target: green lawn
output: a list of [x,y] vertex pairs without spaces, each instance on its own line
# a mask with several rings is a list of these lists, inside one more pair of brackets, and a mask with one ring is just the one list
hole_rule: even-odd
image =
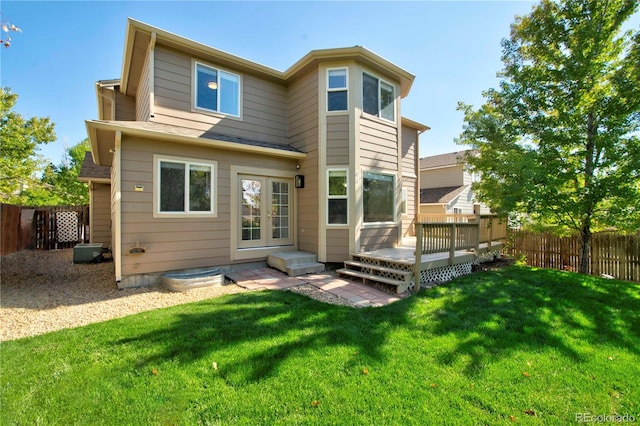
[[575,423],[577,413],[596,415],[632,415],[640,422],[640,285],[550,270],[514,266],[495,271],[472,274],[383,308],[357,309],[327,305],[290,292],[246,293],[153,311],[103,323],[0,344],[1,373],[0,424],[142,424],[506,424],[517,423],[562,424]]

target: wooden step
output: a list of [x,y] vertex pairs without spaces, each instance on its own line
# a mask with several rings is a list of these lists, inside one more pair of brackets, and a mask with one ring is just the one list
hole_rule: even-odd
[[358,278],[362,280],[364,284],[373,283],[382,283],[397,286],[397,293],[401,293],[405,292],[408,288],[410,283],[402,280],[398,280],[381,276],[345,268],[337,269],[336,273],[340,276],[345,276],[349,277]]
[[373,264],[351,260],[344,262],[346,268],[349,269],[352,267],[364,269],[371,269],[371,270],[383,273],[388,273],[400,275],[403,277],[403,281],[410,282],[413,277],[413,271],[404,270]]

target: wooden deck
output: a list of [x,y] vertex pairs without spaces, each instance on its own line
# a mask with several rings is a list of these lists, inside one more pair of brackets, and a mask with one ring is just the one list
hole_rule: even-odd
[[416,223],[416,237],[403,239],[401,247],[379,249],[351,254],[351,260],[345,262],[345,267],[337,271],[338,275],[360,279],[365,282],[395,285],[399,294],[412,287],[416,292],[422,286],[427,286],[433,282],[447,281],[458,276],[471,273],[472,265],[486,258],[492,259],[503,248],[506,241],[506,222],[502,222],[492,216],[484,216],[469,222],[445,221]]

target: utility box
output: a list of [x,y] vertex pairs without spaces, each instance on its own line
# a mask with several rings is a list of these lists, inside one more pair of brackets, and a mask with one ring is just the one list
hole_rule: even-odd
[[97,257],[102,253],[103,243],[79,243],[74,246],[74,250],[73,263],[91,263]]

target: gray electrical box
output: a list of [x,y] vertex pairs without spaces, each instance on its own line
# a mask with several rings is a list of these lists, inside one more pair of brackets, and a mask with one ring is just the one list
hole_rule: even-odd
[[90,263],[97,257],[102,253],[103,243],[79,243],[74,246],[74,250],[73,263]]

